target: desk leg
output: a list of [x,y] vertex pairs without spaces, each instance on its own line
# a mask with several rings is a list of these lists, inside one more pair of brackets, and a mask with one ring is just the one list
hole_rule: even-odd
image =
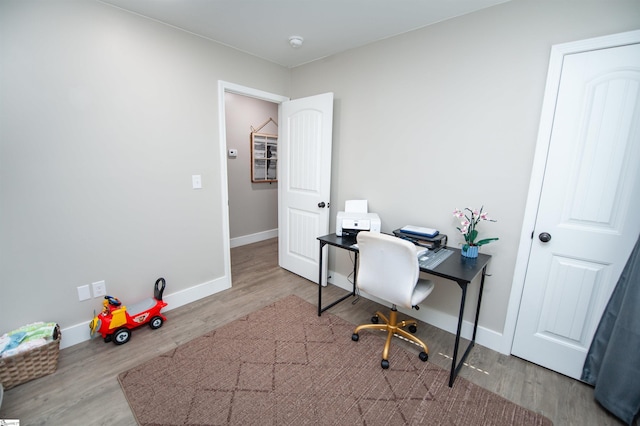
[[456,336],[449,383],[449,387],[452,387],[456,376],[463,365],[469,353],[475,344],[477,330],[481,303],[486,272],[486,265],[482,271],[480,286],[473,330],[472,338],[458,364],[457,362],[456,364],[461,334],[461,329],[463,321],[463,317],[466,300],[467,287],[469,283],[463,282],[458,282],[458,283],[462,290],[462,295]]
[[359,252],[355,252],[354,259],[354,267],[353,272],[354,280],[353,278],[352,296],[356,296],[357,275],[358,264],[359,260]]
[[321,316],[321,314],[323,310],[321,309],[322,303],[322,282],[323,260],[323,248],[325,244],[321,241],[320,240],[319,249],[319,268],[318,289],[319,287],[318,296],[318,316]]
[[462,365],[470,347],[474,344],[472,342],[463,356],[458,365],[457,362],[457,358],[459,346],[460,345],[461,329],[463,321],[464,310],[466,301],[467,283],[463,283],[459,282],[462,292],[460,308],[455,341],[451,367],[449,383],[449,387],[452,387],[453,383],[458,372]]
[[482,273],[479,292],[474,325],[473,334],[472,338],[475,343],[477,329],[478,325],[479,316],[484,284],[486,273],[486,269],[487,267],[486,264],[482,271]]
[[357,251],[355,255],[354,272],[354,280],[352,292],[347,294],[344,296],[324,307],[322,307],[322,286],[323,254],[323,248],[327,244],[320,241],[319,266],[318,293],[318,316],[321,316],[322,312],[332,307],[348,298],[356,295],[356,280],[358,256]]

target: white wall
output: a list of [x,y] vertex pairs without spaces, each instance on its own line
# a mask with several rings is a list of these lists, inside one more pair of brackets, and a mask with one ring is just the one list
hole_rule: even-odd
[[[251,163],[250,136],[252,128],[256,129],[271,118],[277,123],[278,117],[278,104],[233,93],[225,93],[226,144],[228,149],[237,149],[238,157],[227,159],[230,235],[232,242],[247,240],[253,242],[252,236],[268,235],[273,237],[277,236],[278,218],[278,187],[277,182],[269,183],[251,183]],[[274,122],[270,122],[258,133],[278,135],[278,127]]]
[[[80,330],[74,339],[89,337],[86,324],[101,305],[101,298],[80,302],[75,287],[106,279],[107,292],[129,304],[151,295],[155,278],[166,277],[169,308],[229,286],[224,267],[222,212],[225,207],[221,195],[218,113],[218,79],[287,95],[290,78],[289,70],[176,29],[94,1],[0,1],[0,303],[0,334],[20,325],[38,320],[59,322],[64,329]],[[203,190],[191,190],[191,174],[202,174]],[[71,334],[63,333],[63,347]]]
[[[529,181],[551,45],[559,43],[640,28],[640,1],[559,1],[515,0],[495,7],[457,18],[293,69],[292,78],[292,98],[330,91],[335,93],[335,107],[332,188],[333,218],[347,199],[368,198],[370,210],[380,214],[383,231],[390,231],[407,224],[435,227],[447,234],[454,245],[460,242],[452,212],[456,208],[483,206],[498,223],[483,223],[479,229],[481,237],[500,237],[499,241],[483,247],[481,251],[493,255],[485,288],[480,323],[484,335],[479,341],[498,348],[504,327]],[[456,284],[436,278],[437,286],[425,303],[426,308],[414,314],[437,324],[456,325],[460,290]],[[346,254],[332,249],[330,265],[337,280],[350,274],[352,266]]]

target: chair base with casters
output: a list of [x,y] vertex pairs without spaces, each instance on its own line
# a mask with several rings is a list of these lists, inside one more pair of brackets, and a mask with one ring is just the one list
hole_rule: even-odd
[[[395,304],[392,307],[388,318],[379,311],[371,318],[372,323],[368,324],[364,324],[357,326],[352,335],[352,341],[359,341],[359,332],[364,329],[381,330],[388,332],[382,354],[381,368],[385,369],[389,368],[389,360],[388,362],[391,340],[395,334],[415,343],[422,347],[423,351],[419,355],[420,360],[424,362],[428,361],[428,349],[427,345],[414,335],[403,329],[408,326],[412,333],[417,330],[417,321],[411,319],[398,322],[397,317],[398,312]],[[383,319],[384,323],[379,323],[379,318]]]

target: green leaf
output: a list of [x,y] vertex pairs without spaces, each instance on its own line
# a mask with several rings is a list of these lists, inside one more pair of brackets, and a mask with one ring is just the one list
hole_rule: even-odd
[[489,243],[493,241],[499,240],[499,238],[486,238],[488,239],[483,239],[477,242],[476,244],[477,246],[481,246]]

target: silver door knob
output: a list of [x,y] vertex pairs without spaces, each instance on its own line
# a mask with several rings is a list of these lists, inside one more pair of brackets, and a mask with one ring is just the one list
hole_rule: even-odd
[[540,242],[541,241],[545,243],[549,242],[551,240],[551,236],[549,233],[545,232],[541,233],[539,235]]

